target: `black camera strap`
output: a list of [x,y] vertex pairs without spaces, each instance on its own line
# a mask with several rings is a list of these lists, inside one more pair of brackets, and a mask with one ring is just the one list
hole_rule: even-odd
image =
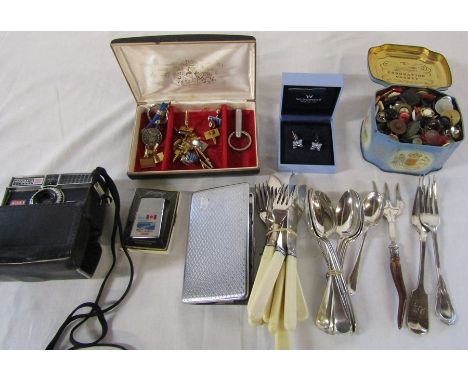
[[[122,349],[126,349],[122,345],[102,342],[108,333],[108,325],[105,314],[115,308],[124,300],[130,289],[133,281],[134,273],[134,268],[133,263],[126,247],[122,240],[123,234],[122,226],[120,218],[120,198],[116,185],[103,167],[97,167],[93,172],[93,174],[101,177],[105,182],[114,201],[115,207],[114,221],[111,238],[111,243],[112,263],[108,271],[103,280],[96,298],[94,302],[86,302],[78,306],[73,310],[60,327],[54,337],[47,346],[45,350],[53,350],[61,337],[70,324],[75,323],[70,332],[69,336],[69,340],[72,345],[69,349],[79,349],[98,346],[105,347],[112,347]],[[115,266],[117,258],[116,255],[115,242],[118,231],[120,244],[124,252],[129,264],[130,270],[129,280],[125,290],[119,299],[110,305],[104,308],[100,304],[100,300],[106,284]],[[93,318],[97,318],[101,328],[101,332],[98,338],[93,341],[87,342],[78,341],[75,337],[75,333],[87,320]],[[89,311],[82,313],[78,313],[88,307]]]

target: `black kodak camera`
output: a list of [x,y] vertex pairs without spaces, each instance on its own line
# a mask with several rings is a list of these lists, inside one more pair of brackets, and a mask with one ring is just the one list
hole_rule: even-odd
[[110,199],[106,184],[100,176],[94,173],[80,173],[78,174],[59,174],[23,177],[14,177],[7,188],[0,210],[0,277],[27,280],[43,280],[91,277],[100,261],[101,247],[98,241],[103,228],[105,206]]

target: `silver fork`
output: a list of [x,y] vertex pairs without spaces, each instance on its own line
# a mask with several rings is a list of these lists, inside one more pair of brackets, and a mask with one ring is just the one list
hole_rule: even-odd
[[[401,196],[398,183],[395,188],[395,203],[392,203],[390,196],[390,191],[386,182],[384,185],[384,210],[383,215],[388,223],[388,227],[390,243],[388,247],[390,254],[390,268],[393,281],[397,291],[399,300],[398,304],[397,319],[398,328],[401,329],[403,323],[403,319],[405,311],[407,295],[406,294],[406,289],[402,273],[400,261],[400,252],[396,237],[396,219],[401,215],[404,208],[404,203]],[[374,191],[378,193],[378,189],[374,181],[373,186]]]
[[268,198],[270,194],[270,189],[266,183],[262,183],[258,185],[256,183],[255,187],[255,191],[257,202],[257,208],[259,215],[259,216],[262,221],[262,222],[266,224],[266,219],[268,202]]
[[[263,183],[255,186],[255,190],[257,202],[257,208],[260,219],[266,227],[267,231],[270,231],[274,223],[272,208],[273,208],[273,201],[280,192],[283,192],[285,186],[275,187],[265,183]],[[251,291],[251,295],[256,295],[259,283],[256,278],[261,279],[267,268],[275,249],[278,234],[277,232],[273,232],[267,235],[267,241],[262,254],[254,283]],[[248,305],[249,319],[249,323],[252,325],[260,325],[264,323],[264,319],[257,317],[253,317],[250,312],[250,305]]]
[[425,226],[427,230],[431,231],[434,251],[437,276],[437,286],[436,313],[442,322],[448,325],[452,325],[456,320],[456,315],[444,280],[441,273],[439,253],[437,237],[437,229],[440,223],[440,216],[438,211],[437,194],[436,182],[434,176],[431,181],[429,180],[424,201],[425,205],[425,211],[420,214],[420,220],[422,225]]
[[[284,248],[283,232],[279,231],[276,242],[275,251],[264,274],[260,277],[256,277],[253,289],[247,306],[249,315],[253,321],[260,320],[262,317],[279,273],[287,253],[287,248]],[[272,202],[272,213],[274,220],[273,229],[280,229],[287,214],[287,210],[293,203],[296,192],[289,193],[286,189],[282,188]]]
[[420,249],[420,261],[418,281],[418,286],[412,293],[409,301],[407,319],[408,327],[414,332],[418,334],[426,334],[429,330],[428,303],[428,296],[424,288],[424,274],[425,260],[426,242],[427,234],[429,231],[421,222],[420,216],[426,212],[426,206],[424,202],[425,196],[425,188],[422,176],[421,176],[414,201],[411,221],[419,233]]

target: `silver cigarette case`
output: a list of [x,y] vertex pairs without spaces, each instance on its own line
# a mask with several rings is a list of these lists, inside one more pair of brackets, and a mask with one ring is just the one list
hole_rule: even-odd
[[252,200],[247,182],[195,192],[192,196],[189,223],[189,228],[182,297],[184,303],[198,304],[221,303],[236,303],[247,299],[250,285],[249,276],[251,262]]

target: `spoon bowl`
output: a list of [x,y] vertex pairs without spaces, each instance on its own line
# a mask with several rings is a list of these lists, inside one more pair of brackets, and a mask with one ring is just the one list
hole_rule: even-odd
[[327,195],[320,191],[309,190],[309,196],[307,199],[309,203],[309,207],[310,223],[315,233],[318,238],[327,239],[335,231],[336,225],[332,204]]
[[381,194],[374,191],[367,194],[362,203],[364,216],[364,228],[368,228],[372,226],[377,225],[380,221],[383,215],[384,207],[384,198],[382,194]]
[[343,193],[335,209],[336,231],[340,238],[347,237],[353,234],[354,216],[353,211],[354,213],[353,203],[354,201],[350,190],[348,190]]
[[336,223],[336,231],[340,238],[337,251],[342,265],[343,265],[345,253],[347,246],[350,242],[355,240],[362,230],[364,218],[361,201],[358,193],[353,190],[347,190],[342,195],[335,209]]

